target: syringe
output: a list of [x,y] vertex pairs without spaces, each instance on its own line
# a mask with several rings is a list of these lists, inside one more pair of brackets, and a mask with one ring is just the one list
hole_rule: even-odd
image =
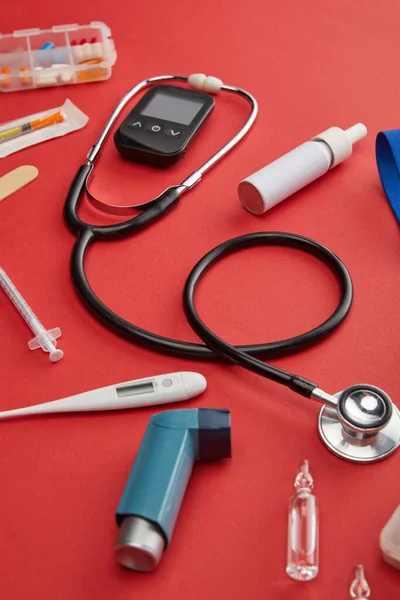
[[29,348],[32,350],[40,348],[44,351],[49,353],[50,362],[58,362],[63,356],[63,351],[56,348],[56,339],[61,336],[61,332],[60,328],[55,328],[50,330],[46,330],[28,304],[2,268],[0,266],[0,285],[6,294],[17,309],[27,324],[35,335],[33,339],[28,342]]

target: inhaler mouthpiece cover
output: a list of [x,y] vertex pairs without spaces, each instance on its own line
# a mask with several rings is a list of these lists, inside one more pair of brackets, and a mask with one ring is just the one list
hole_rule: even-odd
[[351,156],[353,144],[367,135],[367,129],[361,122],[346,130],[336,127],[330,128],[314,137],[311,141],[307,141],[240,182],[238,189],[239,198],[245,209],[254,214],[259,215],[264,213],[271,208],[324,174],[330,169],[339,164]]

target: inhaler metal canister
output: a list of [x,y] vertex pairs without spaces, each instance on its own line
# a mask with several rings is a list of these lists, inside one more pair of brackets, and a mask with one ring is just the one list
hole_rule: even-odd
[[363,138],[367,133],[366,127],[359,123],[345,131],[337,127],[333,127],[320,134],[311,140],[302,144],[296,148],[240,182],[238,190],[239,197],[244,207],[250,212],[257,215],[262,214],[283,200],[323,175],[331,168],[342,162],[352,154],[352,147],[355,142]]

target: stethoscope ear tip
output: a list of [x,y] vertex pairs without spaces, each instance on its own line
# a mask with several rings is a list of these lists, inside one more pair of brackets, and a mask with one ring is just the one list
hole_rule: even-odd
[[383,459],[395,451],[400,445],[400,412],[393,404],[389,396],[381,389],[367,384],[359,384],[350,387],[336,394],[337,406],[327,405],[323,406],[320,412],[318,424],[320,436],[325,445],[337,456],[352,462],[363,463],[370,463]]

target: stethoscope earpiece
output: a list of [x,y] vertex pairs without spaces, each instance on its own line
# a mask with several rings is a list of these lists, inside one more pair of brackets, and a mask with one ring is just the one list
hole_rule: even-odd
[[[334,396],[337,403],[335,407],[331,401],[323,407],[320,412],[318,425],[321,438],[326,445],[335,455],[350,461],[360,463],[369,463],[385,458],[397,449],[400,444],[400,412],[393,404],[389,396],[381,389],[367,384],[358,384],[345,389]],[[321,393],[318,399],[325,401]]]

